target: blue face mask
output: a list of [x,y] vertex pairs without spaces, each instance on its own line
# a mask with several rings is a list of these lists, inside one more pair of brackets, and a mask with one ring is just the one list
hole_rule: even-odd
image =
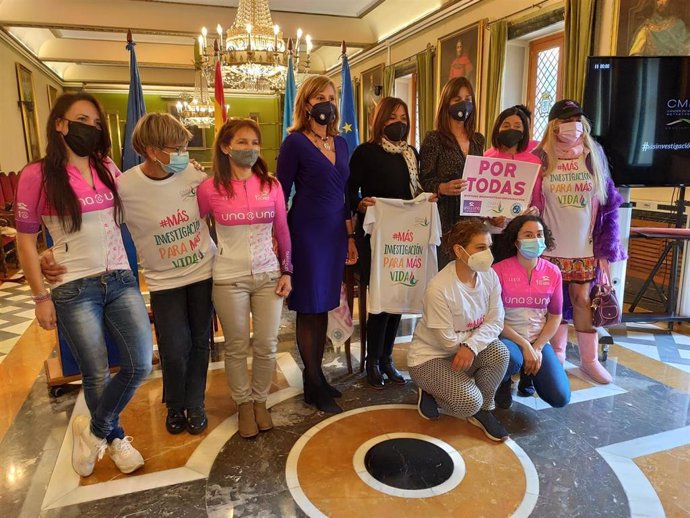
[[174,174],[179,173],[185,170],[189,164],[189,152],[179,153],[169,153],[170,160],[169,164],[164,164],[160,161],[159,163],[164,170],[169,173]]
[[546,249],[545,241],[543,237],[528,239],[523,239],[518,241],[519,245],[519,251],[525,258],[530,259],[534,259],[539,257]]

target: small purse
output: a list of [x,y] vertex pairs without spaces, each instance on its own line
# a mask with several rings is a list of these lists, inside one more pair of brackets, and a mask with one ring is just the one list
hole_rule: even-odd
[[591,305],[593,312],[593,327],[607,327],[614,326],[621,323],[621,314],[615,292],[614,288],[611,284],[607,266],[606,268],[600,261],[599,266],[600,273],[599,280],[593,286],[590,293]]

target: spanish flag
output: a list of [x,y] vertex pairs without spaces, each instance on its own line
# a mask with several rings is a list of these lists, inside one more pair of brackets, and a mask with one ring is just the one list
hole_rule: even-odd
[[223,80],[221,70],[221,65],[219,60],[217,60],[216,65],[214,86],[215,98],[215,105],[214,109],[215,117],[215,130],[217,134],[227,118],[224,95]]

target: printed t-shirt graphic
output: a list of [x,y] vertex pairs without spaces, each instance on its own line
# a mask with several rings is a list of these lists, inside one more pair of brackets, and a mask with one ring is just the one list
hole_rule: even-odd
[[205,222],[200,216],[196,195],[199,184],[208,178],[206,174],[195,169],[190,165],[183,171],[161,180],[149,179],[137,165],[118,177],[117,186],[123,205],[125,220],[134,240],[143,268],[143,273],[150,291],[156,291],[181,287],[210,278],[216,247],[211,239]]
[[555,249],[544,253],[545,256],[567,258],[593,257],[593,244],[591,236],[592,228],[594,184],[593,177],[587,168],[584,155],[575,159],[559,159],[553,171],[544,177],[543,190],[545,203],[543,216],[545,222],[554,234],[556,245]]
[[395,313],[412,313],[421,314],[424,292],[429,281],[437,272],[437,256],[436,247],[440,244],[441,226],[437,204],[428,201],[432,194],[424,193],[412,200],[376,198],[376,204],[367,209],[363,226],[366,233],[371,235],[372,260],[368,307],[370,313],[377,314],[382,312]]

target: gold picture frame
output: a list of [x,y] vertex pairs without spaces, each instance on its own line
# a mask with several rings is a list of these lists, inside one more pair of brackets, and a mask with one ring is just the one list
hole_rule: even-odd
[[49,111],[50,110],[52,111],[53,106],[59,95],[58,89],[53,86],[49,84],[47,86],[47,94]]
[[[436,75],[436,100],[438,104],[443,87],[450,78],[464,76],[469,80],[474,89],[475,98],[481,93],[482,81],[484,33],[486,28],[486,20],[484,19],[438,39],[436,47]],[[458,46],[461,42],[463,50],[458,56]],[[474,98],[474,105],[478,106],[478,100]]]
[[361,73],[360,84],[360,94],[359,117],[361,142],[367,142],[370,131],[370,126],[373,121],[373,115],[377,104],[383,96],[383,82],[385,65],[381,63]]
[[117,112],[108,112],[106,115],[107,128],[112,142],[111,149],[111,159],[117,164],[121,164],[123,147],[122,142],[122,136],[119,113]]
[[[643,43],[644,34],[655,31],[655,27],[661,32],[674,29],[673,17],[682,21],[685,25],[686,30],[690,31],[690,0],[675,0],[667,4],[666,23],[661,23],[657,20],[649,23],[649,30],[643,31],[639,40],[635,37],[643,25],[647,24],[651,15],[655,13],[656,0],[614,0],[613,24],[611,34],[611,55],[622,56],[629,56],[633,46],[639,51],[646,47]],[[664,52],[636,52],[635,55],[646,55],[650,56],[663,55],[690,55],[690,48],[668,49]]]
[[31,162],[41,158],[41,144],[36,102],[32,71],[20,63],[16,62],[16,69],[18,92],[19,99],[18,104],[21,111],[25,142],[27,156],[27,160]]

